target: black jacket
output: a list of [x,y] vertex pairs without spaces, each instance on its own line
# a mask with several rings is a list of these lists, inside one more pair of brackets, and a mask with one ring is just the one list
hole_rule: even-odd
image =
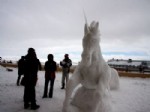
[[27,55],[26,57],[25,55],[25,61],[24,62],[25,68],[24,75],[26,83],[26,84],[31,85],[35,85],[37,80],[37,73],[40,68],[41,71],[41,64],[39,60],[40,59],[34,58],[32,58]]
[[18,62],[18,75],[23,75],[24,73],[24,59],[20,59]]
[[56,63],[55,61],[46,61],[45,64],[44,68],[46,72],[47,71],[55,72],[57,68]]
[[45,78],[50,79],[55,79],[55,72],[57,69],[56,62],[52,60],[50,61],[51,60],[47,61],[46,60],[44,68],[45,70]]

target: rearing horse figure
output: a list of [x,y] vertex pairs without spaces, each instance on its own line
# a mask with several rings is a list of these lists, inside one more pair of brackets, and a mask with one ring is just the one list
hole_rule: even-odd
[[[81,62],[79,64],[71,77],[68,82],[66,90],[66,94],[63,106],[63,112],[110,112],[111,110],[110,102],[109,85],[111,77],[111,74],[112,70],[104,60],[102,56],[101,51],[99,44],[100,40],[99,25],[99,23],[94,21],[90,24],[90,27],[86,22],[84,29],[83,47],[82,58]],[[80,83],[80,87],[78,86]]]

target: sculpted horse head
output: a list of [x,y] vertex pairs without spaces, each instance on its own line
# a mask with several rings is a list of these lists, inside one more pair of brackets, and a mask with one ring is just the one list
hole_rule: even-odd
[[83,47],[82,58],[82,62],[87,66],[91,65],[91,62],[95,62],[95,61],[99,60],[99,55],[101,54],[100,49],[99,43],[100,41],[100,36],[99,27],[99,23],[94,21],[90,24],[90,25],[89,27],[87,23],[86,22],[84,29],[84,35],[82,43]]

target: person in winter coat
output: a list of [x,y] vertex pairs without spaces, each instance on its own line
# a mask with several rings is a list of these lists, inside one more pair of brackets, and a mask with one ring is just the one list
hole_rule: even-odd
[[62,66],[62,85],[61,89],[64,89],[65,87],[65,82],[66,84],[69,78],[70,67],[72,66],[72,62],[70,58],[69,60],[69,56],[70,55],[66,54],[65,53],[63,61],[60,62],[60,66]]
[[20,79],[23,74],[24,76],[24,56],[21,56],[21,58],[18,62],[18,72],[17,85],[18,87],[20,84]]
[[35,88],[37,80],[37,73],[40,68],[41,71],[41,65],[39,59],[37,58],[35,50],[33,48],[29,48],[28,50],[28,54],[25,57],[25,68],[24,77],[25,83],[24,88],[25,86],[24,91],[24,109],[28,109],[30,106],[30,102],[31,104],[31,109],[34,110],[38,109],[40,106],[36,104],[36,95]]
[[51,98],[53,97],[53,89],[55,78],[55,73],[57,69],[56,62],[52,59],[55,57],[51,54],[49,54],[48,57],[48,61],[45,62],[45,67],[44,65],[45,73],[45,82],[44,91],[43,98],[46,98],[47,97],[48,87],[49,81],[50,83],[49,98]]

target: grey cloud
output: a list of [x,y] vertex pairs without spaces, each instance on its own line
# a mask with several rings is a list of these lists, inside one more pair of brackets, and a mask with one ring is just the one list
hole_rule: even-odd
[[[1,0],[0,3],[0,40],[1,38],[0,47],[7,50],[11,45],[15,49],[23,47],[25,49],[30,46],[34,46],[36,48],[43,48],[52,46],[56,47],[59,45],[58,42],[63,42],[64,46],[69,44],[65,42],[70,42],[69,45],[75,44],[80,45],[72,41],[80,42],[82,41],[84,24],[85,22],[83,12],[83,8],[85,12],[89,23],[93,20],[100,21],[100,28],[101,34],[102,44],[106,44],[107,48],[111,47],[111,41],[122,43],[124,50],[126,46],[131,46],[136,45],[144,50],[149,48],[148,42],[150,41],[149,37],[150,35],[149,28],[150,30],[150,17],[149,12],[150,8],[150,4],[149,0],[114,0],[116,1],[108,0],[88,0],[90,1],[82,0],[43,0]],[[114,45],[113,49],[117,49]],[[130,45],[129,42],[134,42]],[[1,54],[2,53],[2,49],[0,49]],[[9,43],[8,45],[5,43]],[[137,44],[140,43],[140,45]]]

